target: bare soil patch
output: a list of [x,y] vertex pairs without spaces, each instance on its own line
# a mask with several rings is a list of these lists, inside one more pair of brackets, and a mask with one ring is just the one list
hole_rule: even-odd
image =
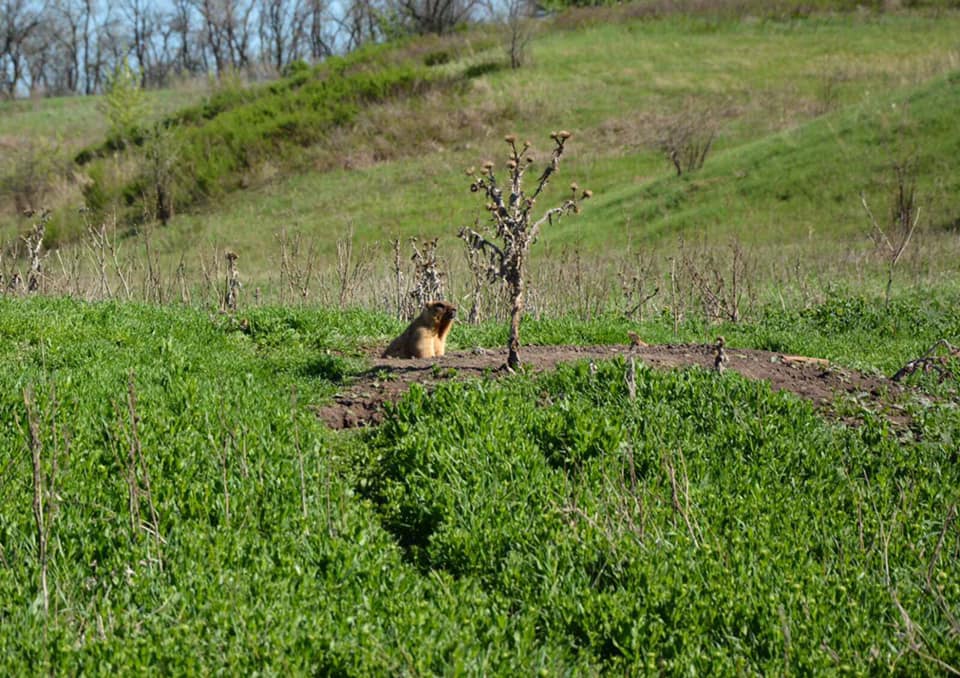
[[[318,415],[333,429],[375,425],[384,418],[384,402],[396,402],[414,382],[430,388],[443,381],[496,378],[509,374],[504,368],[507,357],[506,349],[478,349],[449,353],[441,358],[413,359],[373,358],[369,369],[345,386],[330,405],[319,408]],[[751,379],[767,380],[775,391],[786,390],[810,400],[821,410],[829,412],[839,396],[846,394],[857,398],[861,403],[887,407],[902,390],[901,386],[887,378],[867,375],[818,362],[793,361],[779,353],[727,347],[728,369]],[[628,358],[632,351],[628,345],[601,345],[597,346],[524,346],[520,352],[527,373],[552,369],[562,362],[611,359],[620,356]],[[713,346],[688,344],[647,346],[634,349],[638,360],[652,368],[664,369],[695,366],[711,368],[713,364]],[[895,415],[893,419],[906,419]]]

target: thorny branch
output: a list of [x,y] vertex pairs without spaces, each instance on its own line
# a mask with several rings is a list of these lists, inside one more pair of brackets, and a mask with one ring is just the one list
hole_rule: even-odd
[[[925,373],[936,372],[942,381],[949,377],[957,378],[950,364],[950,360],[960,360],[960,347],[955,347],[945,340],[941,338],[920,357],[908,362],[891,377],[891,381],[900,381],[906,376],[913,374],[919,370]],[[946,350],[946,354],[938,354],[937,350],[942,347]]]

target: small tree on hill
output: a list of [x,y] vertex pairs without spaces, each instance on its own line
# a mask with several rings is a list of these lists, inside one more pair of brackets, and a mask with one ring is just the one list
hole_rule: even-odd
[[124,59],[117,66],[106,82],[102,109],[110,125],[110,135],[121,147],[131,140],[131,136],[138,128],[147,111],[147,102],[140,84],[140,77]]
[[508,135],[505,140],[510,149],[506,165],[508,171],[507,182],[502,188],[498,181],[491,161],[486,162],[481,173],[475,174],[472,169],[467,172],[474,177],[469,189],[473,192],[482,192],[489,201],[486,206],[495,236],[499,243],[492,242],[476,231],[467,228],[461,229],[461,235],[472,249],[486,253],[489,258],[488,276],[493,280],[501,279],[506,283],[511,303],[511,314],[507,367],[513,370],[519,368],[519,328],[524,305],[525,272],[529,247],[535,240],[543,224],[552,223],[566,214],[579,212],[579,201],[591,197],[592,191],[581,190],[576,183],[570,185],[570,195],[558,206],[548,209],[537,218],[533,214],[538,198],[559,166],[559,162],[571,133],[565,131],[551,133],[555,145],[549,161],[537,181],[533,193],[527,194],[523,187],[524,174],[533,164],[533,157],[527,154],[532,145],[527,141],[518,149],[516,135]]

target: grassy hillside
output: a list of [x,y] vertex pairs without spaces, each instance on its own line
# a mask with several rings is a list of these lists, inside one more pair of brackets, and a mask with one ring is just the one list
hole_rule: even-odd
[[[503,58],[488,33],[358,58],[365,73],[399,57],[442,78],[466,78],[466,85],[439,88],[382,102],[368,101],[323,134],[310,122],[306,138],[278,145],[272,131],[259,141],[250,136],[257,126],[233,121],[244,134],[219,142],[217,134],[185,154],[228,172],[210,181],[195,163],[181,178],[186,194],[169,226],[152,232],[154,252],[170,275],[183,260],[198,279],[198,257],[219,247],[240,253],[247,286],[275,287],[280,249],[275,234],[300,232],[315,251],[319,270],[332,270],[337,240],[352,234],[357,244],[376,245],[380,264],[387,265],[389,237],[442,236],[448,263],[460,259],[455,233],[483,212],[466,191],[463,168],[503,155],[501,135],[515,130],[545,154],[550,129],[570,128],[575,134],[552,195],[560,195],[569,179],[591,188],[596,196],[581,216],[544,233],[545,248],[575,247],[587,255],[601,255],[630,244],[670,252],[679,240],[725,242],[734,234],[762,259],[798,248],[824,260],[823,267],[841,268],[836,252],[864,249],[868,224],[857,194],[865,192],[878,213],[886,210],[893,159],[914,157],[927,239],[924,266],[940,270],[946,261],[929,253],[954,251],[957,131],[949,113],[956,106],[957,30],[960,15],[944,8],[936,12],[860,12],[781,18],[719,15],[634,18],[625,9],[615,23],[562,19],[542,27],[531,46],[531,63],[518,71],[493,67]],[[700,114],[720,130],[703,170],[679,178],[655,145],[685,110]],[[48,238],[59,238],[83,228],[74,212],[54,218]],[[97,175],[103,180],[131,171],[122,163]],[[150,187],[136,181],[124,189],[132,200]],[[240,93],[246,116],[255,115],[257,100]],[[215,97],[199,110],[201,122],[219,108]],[[212,125],[191,123],[182,129],[190,138]],[[284,130],[284,115],[271,115],[271,129]],[[108,219],[111,189],[100,195]],[[126,251],[140,251],[141,243],[130,240]],[[262,92],[283,91],[288,84],[280,83]],[[174,120],[196,119],[186,112]]]
[[[935,231],[956,223],[957,130],[948,113],[956,107],[957,87],[954,78],[926,79],[956,65],[954,16],[945,20],[913,16],[813,19],[788,24],[731,22],[707,24],[669,20],[546,34],[534,43],[534,65],[515,73],[503,71],[485,76],[469,91],[453,99],[429,97],[421,104],[374,108],[361,115],[355,151],[360,158],[373,142],[396,149],[397,159],[363,169],[310,174],[255,187],[213,210],[186,216],[174,224],[167,241],[172,253],[214,242],[246,254],[245,271],[255,279],[272,266],[262,242],[282,227],[299,229],[314,239],[321,255],[332,256],[336,239],[351,231],[363,243],[395,236],[445,236],[449,244],[460,225],[471,223],[481,211],[466,192],[461,169],[502,153],[498,134],[515,129],[545,150],[549,130],[569,126],[576,134],[554,195],[573,179],[594,189],[595,197],[582,216],[544,233],[544,243],[576,243],[587,252],[630,242],[671,246],[679,234],[716,240],[734,233],[748,244],[780,246],[810,240],[827,243],[860,238],[868,226],[857,195],[862,190],[884,210],[892,159],[915,155],[925,208],[924,223]],[[667,161],[652,146],[664,121],[685,106],[711,107],[723,127],[703,171],[678,179]],[[468,128],[449,141],[431,120],[485,107],[507,112],[474,140]],[[420,147],[433,136],[448,144],[442,151],[403,160],[404,144]],[[413,119],[396,130],[394,120]]]

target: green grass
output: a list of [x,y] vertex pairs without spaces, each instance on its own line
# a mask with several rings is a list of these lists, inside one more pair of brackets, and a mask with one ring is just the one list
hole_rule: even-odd
[[[228,672],[497,674],[694,671],[938,673],[931,656],[955,666],[960,662],[948,612],[960,601],[956,535],[945,522],[958,501],[955,390],[916,406],[909,437],[867,411],[857,429],[826,422],[806,402],[728,373],[721,377],[701,370],[639,371],[636,401],[626,397],[624,362],[569,366],[541,377],[442,385],[432,395],[415,386],[378,431],[335,435],[321,426],[313,410],[366,365],[359,351],[384,342],[399,326],[378,313],[262,308],[233,318],[186,308],[0,298],[0,593],[2,672]],[[873,301],[840,295],[821,307],[741,327],[730,344],[761,347],[774,335],[783,347],[819,347],[850,362],[881,368],[924,350],[930,337],[960,335],[957,299],[904,300],[888,311]],[[525,339],[545,343],[622,341],[624,323],[606,318],[590,323],[558,319],[525,324]],[[46,484],[49,611],[44,611],[32,502],[31,410]],[[499,324],[455,331],[460,346],[501,344]],[[900,605],[922,632],[918,653],[910,651]],[[646,338],[669,336],[669,322],[658,319],[640,328]],[[137,502],[130,503],[130,459],[140,448],[143,460],[134,465]],[[682,329],[692,339],[707,331],[690,324]],[[676,509],[670,473],[680,487]],[[131,383],[136,421],[131,425]]]
[[[817,413],[808,402],[730,373],[639,370],[636,400],[628,398],[623,361],[563,367],[553,373],[412,389],[376,431],[333,434],[315,412],[368,367],[365,355],[402,330],[403,322],[372,310],[331,310],[313,301],[336,297],[335,240],[353,232],[357,248],[396,237],[444,235],[440,253],[453,261],[455,231],[482,213],[461,170],[501,154],[503,133],[514,131],[545,149],[551,128],[576,132],[547,203],[575,180],[596,192],[581,214],[546,230],[535,254],[524,344],[623,344],[630,329],[651,343],[708,342],[722,333],[730,346],[825,357],[840,366],[889,375],[941,338],[960,345],[960,289],[955,278],[957,166],[957,13],[832,14],[789,20],[670,17],[545,30],[534,43],[531,65],[516,72],[493,69],[464,86],[358,109],[352,123],[296,157],[315,172],[249,172],[250,186],[179,214],[167,228],[149,230],[166,297],[177,296],[176,264],[223,247],[238,251],[244,294],[236,317],[199,307],[0,296],[0,673],[434,674],[871,673],[938,674],[960,666],[956,637],[960,574],[957,383],[919,374],[900,404],[912,419],[896,426],[863,401],[834,404],[856,427]],[[737,235],[754,256],[750,284],[764,283],[743,323],[710,324],[682,289],[683,318],[675,327],[666,260],[681,235],[691,248]],[[895,277],[894,297],[884,305],[877,271],[858,258],[866,233],[858,192],[884,213],[889,160],[900,151],[917,155],[925,226]],[[663,292],[643,323],[592,309],[588,294],[563,307],[546,304],[579,274],[580,252],[612,270],[642,247],[654,255]],[[724,106],[726,125],[703,171],[679,179],[648,143],[650,124],[690,99]],[[277,287],[280,230],[300,231],[317,245],[312,304],[295,309],[252,303],[255,287]],[[93,143],[94,102],[79,100],[0,103],[1,136],[47,134],[72,110],[71,136]],[[406,59],[451,49],[446,75],[497,57],[486,34],[477,43],[405,45]],[[448,344],[452,350],[505,345],[506,323],[457,324]],[[43,475],[49,610],[45,610],[34,508],[33,449]],[[130,284],[148,297],[142,233],[117,233]],[[204,102],[227,115],[258,95],[233,92]],[[44,261],[48,273],[73,262],[69,249]],[[333,151],[363,170],[330,170]]]
[[[97,142],[107,133],[109,125],[106,116],[99,108],[102,104],[100,96],[71,96],[5,101],[0,101],[0,138],[8,136],[19,141],[36,141],[60,138],[65,146],[64,150],[73,155],[85,145]],[[185,85],[174,89],[160,90],[147,90],[146,97],[148,106],[152,114],[158,117],[169,114],[191,104],[204,95],[204,87]]]

